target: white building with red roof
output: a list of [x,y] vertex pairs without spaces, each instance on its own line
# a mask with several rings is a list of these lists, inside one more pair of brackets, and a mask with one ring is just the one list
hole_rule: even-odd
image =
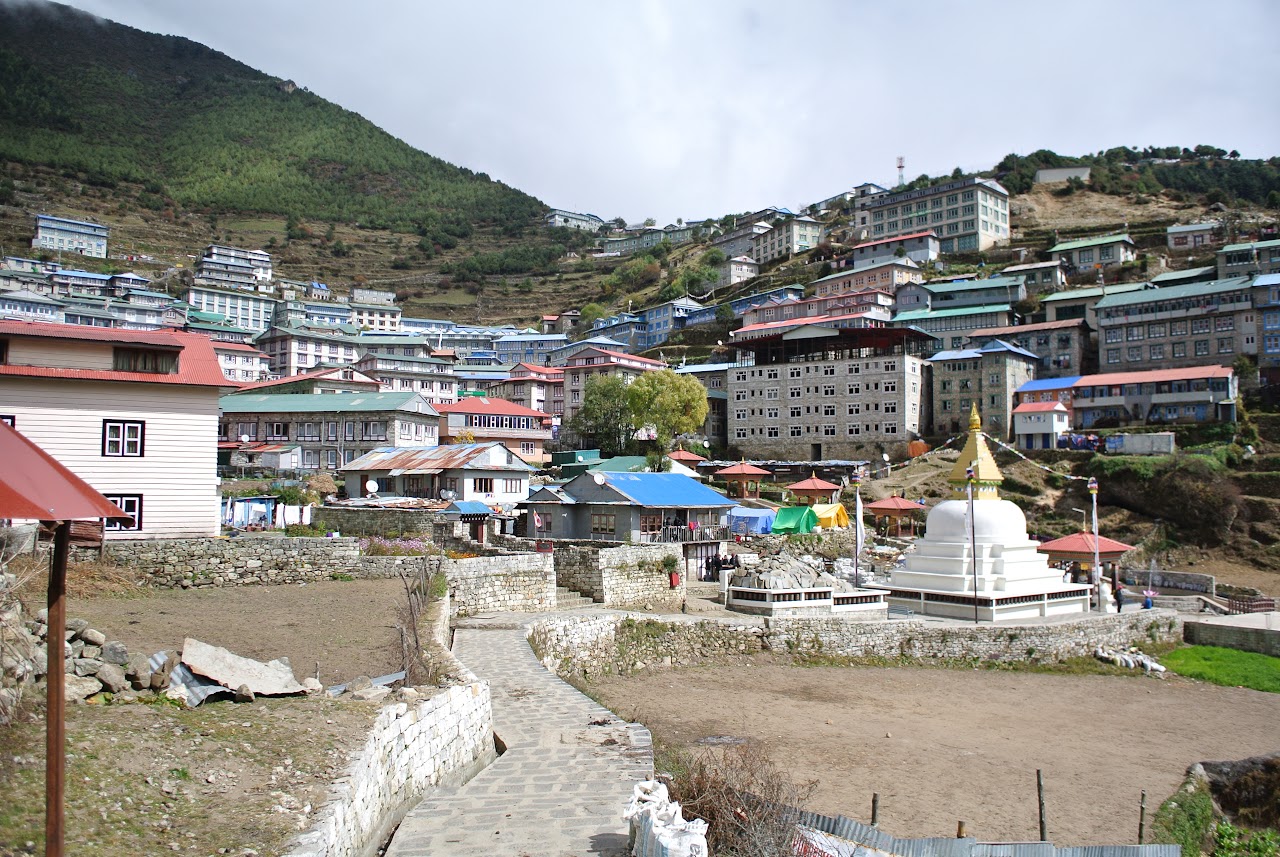
[[854,247],[848,258],[852,265],[859,267],[905,257],[920,265],[936,260],[940,254],[940,240],[933,230],[926,230],[898,236],[865,242]]
[[556,423],[564,412],[564,373],[562,368],[524,363],[519,363],[512,367],[508,379],[489,384],[488,391],[491,398],[505,399],[519,405],[528,407],[553,417]]
[[1017,405],[1013,411],[1013,429],[1018,447],[1025,450],[1036,449],[1054,449],[1059,435],[1070,430],[1071,424],[1071,413],[1062,402],[1028,402]]
[[565,418],[572,418],[581,406],[587,383],[592,377],[615,374],[630,380],[646,372],[667,368],[667,364],[661,361],[593,346],[581,350],[569,357],[563,369],[564,386],[566,401]]
[[514,451],[528,464],[541,464],[545,461],[544,444],[551,439],[551,418],[545,413],[506,400],[481,396],[466,396],[451,404],[439,405],[435,408],[440,414],[440,444],[501,442]]
[[213,347],[225,378],[239,384],[246,384],[273,380],[277,377],[270,371],[270,357],[254,346],[245,343],[213,341]]
[[133,521],[107,523],[107,539],[141,539],[210,536],[219,532],[219,498],[216,459],[219,393],[230,387],[209,338],[202,335],[172,331],[133,331],[41,323],[0,321],[0,417],[133,517]]

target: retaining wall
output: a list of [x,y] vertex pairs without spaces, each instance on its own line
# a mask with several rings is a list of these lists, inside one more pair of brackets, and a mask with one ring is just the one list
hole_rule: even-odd
[[330,531],[359,536],[413,533],[431,533],[434,525],[445,520],[438,513],[421,509],[399,509],[319,506],[313,509],[312,525]]
[[497,611],[538,612],[555,610],[556,604],[556,576],[551,553],[522,553],[441,561],[441,568],[448,580],[454,615],[471,615],[476,613]]
[[1280,627],[1273,628],[1257,627],[1188,621],[1184,626],[1184,640],[1190,644],[1222,647],[1280,657]]
[[[556,584],[571,589],[603,605],[622,608],[643,606],[647,609],[678,610],[685,599],[687,582],[685,578],[682,545],[661,543],[632,544],[556,541],[553,552]],[[676,560],[675,570],[681,574],[679,585],[673,588],[663,562],[668,555]]]
[[372,857],[409,810],[432,787],[464,782],[496,759],[489,685],[469,672],[441,643],[447,641],[448,597],[434,604],[428,634],[431,657],[446,660],[449,673],[463,682],[418,702],[399,702],[383,707],[368,735],[364,746],[349,767],[346,776],[335,784],[329,801],[320,809],[317,823],[295,840],[286,857]]
[[552,619],[533,625],[529,641],[550,668],[575,674],[628,673],[652,667],[689,665],[766,651],[795,656],[870,657],[913,660],[1052,661],[1091,654],[1098,645],[1116,647],[1182,638],[1181,620],[1174,611],[1154,610],[1042,625],[939,626],[918,621],[861,622],[838,619],[772,619],[758,625],[719,620],[665,622],[641,616],[572,617]]
[[1216,590],[1216,579],[1214,575],[1186,572],[1165,571],[1157,570],[1153,572],[1140,569],[1123,569],[1120,575],[1125,584],[1135,588],[1136,592],[1131,590],[1130,597],[1138,594],[1150,584],[1161,589],[1173,589],[1204,594],[1213,597]]

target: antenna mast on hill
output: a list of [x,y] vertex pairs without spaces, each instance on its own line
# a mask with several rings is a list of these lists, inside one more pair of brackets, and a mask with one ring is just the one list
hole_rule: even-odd
[[905,185],[905,176],[904,172],[905,164],[904,156],[898,156],[896,160],[897,161],[898,177],[898,187]]

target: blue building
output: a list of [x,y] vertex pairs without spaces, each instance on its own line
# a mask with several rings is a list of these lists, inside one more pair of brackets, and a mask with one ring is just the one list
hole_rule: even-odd
[[1263,383],[1272,384],[1280,383],[1280,274],[1266,274],[1254,278],[1254,305],[1259,314],[1260,330],[1260,344],[1258,350],[1258,361],[1260,376]]
[[520,333],[497,337],[492,342],[499,362],[512,364],[521,362],[539,365],[544,363],[549,353],[565,345],[568,339],[566,334]]
[[74,220],[46,215],[37,215],[35,235],[31,243],[32,247],[51,252],[76,252],[86,256],[101,258],[107,258],[107,242],[109,235],[109,227],[98,223]]

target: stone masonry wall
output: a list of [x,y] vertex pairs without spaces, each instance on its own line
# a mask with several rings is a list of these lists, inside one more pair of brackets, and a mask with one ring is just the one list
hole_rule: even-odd
[[562,672],[582,674],[627,673],[655,666],[695,664],[765,651],[798,656],[870,657],[913,660],[1056,661],[1069,657],[1090,655],[1098,645],[1117,647],[1182,637],[1181,619],[1173,611],[1155,610],[1120,615],[1098,616],[1074,622],[1024,626],[938,626],[918,621],[855,622],[838,619],[767,619],[763,626],[716,620],[665,622],[642,616],[561,618],[536,623],[529,634],[531,643],[547,665]]
[[565,587],[593,600],[597,603],[605,603],[606,597],[598,557],[599,551],[588,546],[578,546],[556,543],[553,554],[556,580],[557,586]]
[[448,581],[454,614],[471,615],[478,613],[498,611],[537,612],[554,610],[556,606],[556,578],[552,555],[544,553],[525,553],[500,556],[487,556],[456,560],[446,559],[440,563]]
[[[137,541],[107,543],[105,559],[137,572],[143,585],[165,588],[310,582],[329,578],[335,574],[363,575],[358,544],[355,538],[276,538],[246,536],[228,539],[215,538]],[[369,566],[369,576],[380,576],[384,573],[379,564]]]
[[296,839],[286,857],[371,857],[417,801],[432,787],[462,783],[496,759],[489,684],[477,678],[448,651],[448,595],[433,604],[426,628],[429,653],[458,683],[422,701],[392,703],[381,710],[362,749],[348,768],[347,775],[335,784],[329,801],[319,811],[317,823]]
[[385,509],[373,508],[321,506],[313,509],[312,525],[330,531],[336,531],[346,535],[357,536],[402,534],[407,533],[431,533],[434,525],[443,519],[437,513],[421,509]]
[[1272,629],[1243,627],[1203,622],[1187,621],[1184,627],[1185,642],[1194,645],[1216,646],[1280,657],[1280,627]]
[[[599,551],[598,558],[599,571],[602,581],[605,605],[613,607],[644,606],[648,609],[678,610],[685,600],[687,581],[684,574],[682,546],[677,544],[635,544],[606,548]],[[680,572],[679,586],[670,586],[669,572],[661,564],[668,555],[676,560],[675,570]]]

